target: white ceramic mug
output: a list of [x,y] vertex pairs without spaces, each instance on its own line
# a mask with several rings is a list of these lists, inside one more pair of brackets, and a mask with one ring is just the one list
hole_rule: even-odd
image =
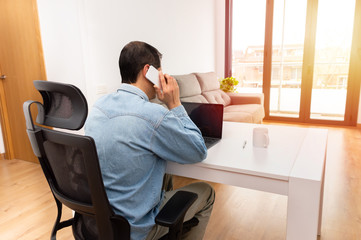
[[269,141],[268,128],[261,127],[257,127],[253,129],[253,145],[254,147],[258,147],[267,148],[269,144]]

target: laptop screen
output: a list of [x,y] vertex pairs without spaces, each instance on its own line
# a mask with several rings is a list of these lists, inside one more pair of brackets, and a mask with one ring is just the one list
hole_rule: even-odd
[[202,137],[220,138],[222,137],[223,115],[223,110],[224,106],[221,104],[197,103],[185,102],[181,102],[187,112],[190,118],[196,125],[202,133]]

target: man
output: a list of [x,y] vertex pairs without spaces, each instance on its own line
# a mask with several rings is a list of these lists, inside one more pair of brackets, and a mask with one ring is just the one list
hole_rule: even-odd
[[[153,85],[145,76],[151,64],[161,71],[161,54],[155,48],[144,42],[130,42],[121,51],[119,62],[122,83],[117,92],[103,97],[96,102],[87,120],[85,128],[86,135],[93,137],[96,144],[106,192],[114,211],[128,220],[131,226],[131,238],[135,240],[142,239],[157,239],[168,232],[166,228],[155,225],[154,219],[162,207],[176,191],[163,192],[162,185],[167,161],[172,161],[184,164],[198,163],[206,158],[207,152],[201,133],[188,116],[180,102],[178,85],[174,78],[159,71],[161,87]],[[193,228],[183,239],[202,239],[212,210],[214,199],[214,191],[211,186],[205,183],[195,183],[177,190],[191,191],[198,194],[198,198],[186,214],[185,221],[196,216],[200,222],[197,227]],[[169,110],[158,104],[148,102],[156,96],[167,106]]]

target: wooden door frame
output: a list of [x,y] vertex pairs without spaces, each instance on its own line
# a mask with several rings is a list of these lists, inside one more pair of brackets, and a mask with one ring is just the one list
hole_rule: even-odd
[[351,50],[349,69],[348,83],[345,116],[347,112],[348,119],[344,119],[351,125],[356,126],[357,122],[358,114],[361,114],[361,112],[357,114],[359,106],[360,95],[361,87],[361,30],[361,0],[356,0],[353,35]]
[[[5,159],[13,159],[14,157],[14,149],[12,143],[12,135],[11,133],[9,120],[8,113],[8,109],[6,103],[5,93],[4,89],[3,82],[4,81],[0,80],[0,116],[1,126],[5,151]],[[0,67],[0,76],[1,74],[1,65]]]
[[272,69],[272,60],[273,30],[273,20],[274,4],[274,0],[267,0],[266,5],[265,28],[264,52],[263,71],[263,84],[262,88],[264,96],[264,102],[265,118],[269,117],[270,97]]
[[232,14],[233,8],[233,0],[226,0],[225,3],[225,65],[224,76],[225,78],[233,76],[232,75],[232,32],[233,12]]

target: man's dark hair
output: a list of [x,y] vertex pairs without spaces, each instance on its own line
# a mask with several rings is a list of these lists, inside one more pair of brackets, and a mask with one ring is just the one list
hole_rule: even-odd
[[152,65],[157,69],[161,67],[161,59],[162,55],[157,49],[150,45],[144,42],[134,41],[127,44],[122,50],[120,54],[119,61],[119,66],[123,84],[124,83],[135,83],[137,78],[138,73],[141,71],[146,64]]

